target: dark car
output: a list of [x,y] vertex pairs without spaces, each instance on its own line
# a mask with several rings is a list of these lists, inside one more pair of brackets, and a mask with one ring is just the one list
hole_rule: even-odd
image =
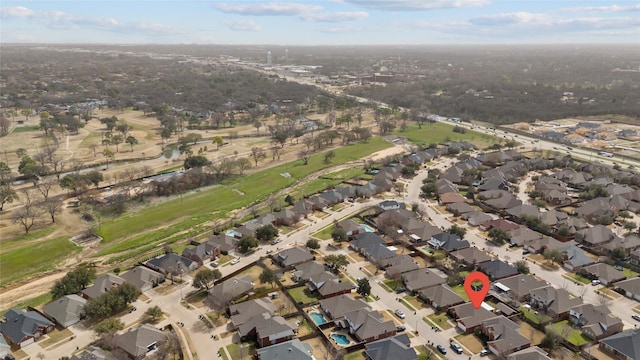
[[441,345],[437,345],[437,348],[440,353],[445,354],[446,354],[446,350],[445,347]]
[[460,345],[456,344],[458,343],[451,342],[450,345],[451,349],[458,354],[462,354],[463,352],[463,351]]
[[401,332],[406,330],[406,327],[401,325],[397,326],[396,325],[396,330],[397,332]]
[[396,293],[402,293],[406,291],[406,288],[402,287],[396,289]]

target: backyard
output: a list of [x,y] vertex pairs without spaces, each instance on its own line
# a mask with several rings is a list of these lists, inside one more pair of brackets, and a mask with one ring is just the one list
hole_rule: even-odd
[[548,325],[544,328],[548,331],[551,331],[562,337],[564,339],[571,344],[577,346],[581,346],[586,344],[590,342],[590,339],[584,335],[580,330],[574,328],[569,324],[568,320],[564,320],[553,324]]
[[288,292],[293,299],[296,303],[305,305],[313,303],[319,300],[318,296],[310,294],[306,286],[301,286],[295,288],[289,289]]

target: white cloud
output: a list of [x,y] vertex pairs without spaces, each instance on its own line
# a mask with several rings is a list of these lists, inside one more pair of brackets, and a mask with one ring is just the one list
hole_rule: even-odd
[[604,6],[596,6],[576,7],[561,9],[561,11],[570,12],[627,12],[631,12],[640,11],[640,3],[635,5],[625,6],[616,5]]
[[171,35],[181,33],[173,27],[161,24],[138,22],[122,23],[116,19],[112,18],[107,18],[79,16],[61,11],[38,12],[24,7],[13,7],[11,8],[1,8],[0,15],[3,18],[22,18],[36,21],[54,29],[80,29],[87,28],[110,32],[133,33],[139,33],[147,35]]
[[514,13],[506,13],[489,15],[485,15],[470,19],[469,21],[472,25],[481,26],[501,26],[517,24],[533,24],[537,25],[546,24],[552,21],[552,17],[546,14],[522,12],[516,12]]
[[239,20],[234,20],[223,22],[226,26],[233,30],[240,31],[259,31],[263,28],[252,19],[241,19]]
[[344,0],[344,2],[370,9],[402,11],[429,10],[451,8],[476,7],[484,6],[490,4],[490,0]]
[[244,3],[221,3],[214,5],[217,9],[223,12],[243,15],[264,16],[294,16],[322,10],[322,6],[308,4],[288,2],[267,2],[269,3],[260,2]]
[[346,22],[366,18],[370,15],[366,12],[323,12],[321,13],[315,13],[303,14],[299,16],[302,19],[307,21],[322,22]]
[[0,9],[0,18],[4,19],[15,18],[27,18],[31,17],[35,15],[34,11],[28,8],[20,6],[15,7],[4,7]]

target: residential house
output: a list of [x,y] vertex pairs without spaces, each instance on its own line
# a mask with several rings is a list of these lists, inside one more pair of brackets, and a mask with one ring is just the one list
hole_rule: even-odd
[[507,232],[510,238],[510,244],[514,244],[518,246],[522,246],[529,241],[542,238],[544,236],[537,232],[532,230],[525,226],[520,226],[520,227]]
[[571,271],[575,271],[584,267],[595,263],[595,260],[588,256],[588,253],[574,244],[568,246],[562,247],[558,249],[562,254],[564,259],[563,263],[563,267]]
[[617,237],[610,229],[603,225],[598,225],[586,229],[577,233],[576,239],[589,246],[602,246],[607,243],[612,241]]
[[84,318],[84,307],[87,301],[87,300],[75,294],[66,295],[43,306],[43,313],[62,327],[65,328],[77,323]]
[[301,217],[306,218],[313,213],[314,209],[313,208],[313,204],[305,199],[300,199],[302,200],[297,201],[291,209],[293,211],[297,214],[299,214]]
[[525,241],[522,245],[524,250],[534,254],[539,253],[544,253],[544,251],[548,249],[552,250],[556,250],[576,243],[572,241],[565,243],[548,236],[543,237]]
[[239,241],[239,239],[233,236],[230,236],[226,234],[219,234],[217,235],[213,235],[209,237],[207,243],[211,245],[216,248],[218,248],[221,254],[232,254],[235,250]]
[[54,330],[54,323],[49,320],[36,311],[27,311],[20,309],[10,309],[4,316],[4,321],[0,322],[0,332],[4,337],[9,345],[21,348],[31,344],[38,340],[41,336]]
[[461,215],[475,211],[475,209],[465,202],[460,202],[456,203],[452,203],[448,204],[447,203],[446,210],[452,213],[457,216],[457,215]]
[[361,252],[366,248],[376,245],[384,245],[385,243],[383,239],[377,234],[369,232],[365,232],[360,234],[356,236],[356,239],[351,241],[348,247],[354,250],[354,251]]
[[634,277],[629,279],[621,281],[615,283],[615,286],[623,291],[627,297],[640,301],[640,277]]
[[469,243],[465,240],[461,240],[458,235],[447,232],[442,232],[432,236],[428,243],[432,248],[436,249],[442,249],[449,253],[461,249],[469,247]]
[[386,268],[389,263],[397,256],[396,253],[383,244],[375,244],[368,247],[362,248],[360,252],[362,253],[365,258],[373,264],[382,269]]
[[225,281],[215,285],[209,290],[208,298],[212,304],[216,307],[224,308],[227,305],[232,303],[232,301],[253,291],[254,285],[252,278],[248,275],[243,275],[245,276],[236,277]]
[[526,204],[522,204],[508,209],[507,208],[506,213],[515,219],[522,219],[525,217],[539,218],[541,214],[540,208],[536,206]]
[[309,278],[308,287],[310,292],[317,292],[322,299],[326,298],[349,293],[356,287],[349,281],[342,282],[339,277],[329,272],[325,271]]
[[499,357],[503,357],[507,355],[529,347],[532,341],[519,333],[520,326],[502,315],[482,321],[481,332],[487,337],[487,348],[494,354]]
[[418,264],[417,264],[410,255],[402,254],[390,259],[385,270],[385,276],[392,279],[399,278],[400,275],[407,272],[415,270],[419,268]]
[[478,269],[484,273],[493,281],[499,280],[505,278],[512,276],[519,274],[518,273],[517,269],[513,266],[498,259],[494,259],[496,260],[492,260],[478,264]]
[[132,328],[121,334],[115,336],[114,341],[117,347],[125,351],[128,355],[130,359],[136,360],[145,358],[149,354],[154,352],[166,338],[166,334],[159,330],[155,327],[147,324],[143,324],[136,329]]
[[491,258],[488,254],[480,250],[474,246],[454,251],[448,255],[458,264],[463,264],[466,266],[473,266],[491,260]]
[[484,222],[479,225],[479,229],[482,231],[488,231],[495,228],[506,232],[516,229],[520,227],[520,225],[508,220],[502,218],[498,218]]
[[132,285],[141,292],[143,293],[157,286],[166,280],[165,279],[164,275],[151,269],[144,266],[137,266],[126,272],[120,276],[126,282]]
[[580,270],[582,274],[586,274],[589,278],[598,280],[604,285],[608,285],[618,281],[626,280],[626,275],[622,272],[617,270],[613,267],[604,263],[598,263],[588,266],[587,266]]
[[106,292],[111,289],[119,286],[125,282],[124,279],[114,274],[107,273],[96,278],[92,286],[86,288],[80,292],[80,295],[86,299],[93,299],[98,297]]
[[70,360],[117,360],[117,358],[111,355],[111,353],[103,350],[96,346],[91,346],[79,353],[75,354],[70,357]]
[[599,219],[604,216],[614,216],[615,214],[614,210],[610,205],[608,199],[600,198],[596,198],[594,199],[582,202],[579,207],[574,210],[576,214],[584,217],[591,222],[598,222]]
[[446,205],[456,203],[466,203],[467,199],[461,195],[457,192],[446,192],[448,193],[439,194],[438,197],[439,202],[443,205]]
[[613,358],[624,360],[635,360],[640,359],[640,329],[630,329],[610,336],[600,340],[599,343],[599,349],[606,353],[611,354]]
[[364,353],[367,360],[386,360],[390,359],[397,360],[416,360],[417,356],[416,351],[411,346],[409,337],[405,334],[400,334],[395,336],[372,342],[366,344],[365,347]]
[[511,354],[506,357],[507,360],[552,360],[548,355],[548,353],[536,346],[534,346],[515,352]]
[[193,247],[188,247],[182,250],[182,257],[192,260],[196,262],[201,266],[203,265],[206,260],[212,260],[220,255],[220,249],[212,244],[205,242]]
[[261,313],[263,314],[256,315],[246,320],[243,324],[238,327],[238,333],[241,338],[255,338],[256,341],[259,347],[264,347],[292,340],[297,330],[297,326],[294,324],[287,321],[282,316],[273,316],[267,313]]
[[294,247],[285,249],[281,251],[274,256],[275,261],[281,266],[286,268],[298,265],[307,262],[311,261],[315,258],[313,256],[305,246]]
[[309,280],[313,276],[321,273],[325,271],[326,269],[324,265],[315,261],[309,261],[311,262],[306,262],[295,266],[295,271],[292,272],[292,280],[299,282],[305,282]]
[[635,250],[630,254],[630,262],[636,265],[640,265],[640,248]]
[[377,217],[375,221],[378,228],[383,228],[387,224],[393,224],[397,227],[405,231],[419,226],[422,222],[418,219],[417,214],[409,210],[402,208],[400,209],[385,211]]
[[617,248],[623,249],[627,257],[631,256],[631,255],[635,250],[640,249],[640,237],[636,235],[629,235],[631,236],[616,237],[610,242],[606,243],[601,246],[604,250],[605,249],[610,252]]
[[347,312],[359,309],[370,308],[370,307],[363,299],[356,299],[350,294],[343,294],[340,295],[320,300],[319,303],[320,307],[328,317],[330,319],[334,321],[342,319]]
[[504,190],[490,190],[479,193],[477,199],[488,207],[497,211],[504,211],[522,204],[522,201],[509,192]]
[[266,313],[272,316],[276,313],[276,307],[268,297],[264,297],[256,299],[244,301],[240,303],[230,305],[228,309],[228,313],[230,317],[231,324],[236,330],[250,318],[254,316]]
[[481,327],[483,321],[492,318],[496,316],[493,312],[482,306],[476,310],[470,302],[465,302],[465,303],[455,306],[450,307],[447,311],[457,322],[457,326],[465,333],[471,333],[476,329]]
[[292,226],[299,222],[302,218],[304,216],[294,210],[288,209],[284,209],[274,214],[275,220],[275,225]]
[[409,237],[411,241],[417,243],[430,240],[433,236],[442,232],[442,230],[436,226],[430,224],[425,222],[417,222],[415,225],[407,230],[405,230]]
[[326,200],[328,206],[333,206],[344,201],[343,195],[340,193],[334,190],[325,190],[319,194],[319,198],[320,197]]
[[257,360],[315,360],[313,353],[313,349],[310,344],[301,342],[299,339],[294,339],[262,348],[257,349]]
[[530,291],[530,304],[533,309],[542,310],[544,311],[555,320],[568,318],[569,313],[569,309],[582,304],[582,300],[578,297],[573,297],[566,289],[556,289],[551,286],[545,286],[545,287],[534,289]]
[[401,209],[401,204],[398,202],[394,200],[384,200],[378,204],[378,207],[385,211]]
[[163,255],[147,261],[146,265],[152,269],[166,275],[177,276],[186,275],[195,270],[200,266],[197,262],[173,253],[167,253]]
[[522,303],[527,303],[530,298],[530,290],[546,286],[546,282],[535,277],[529,274],[517,274],[519,275],[512,276],[493,283],[493,289],[499,294],[505,294],[510,299],[515,302],[516,306],[518,306]]
[[592,339],[599,339],[621,332],[624,325],[621,319],[611,313],[607,305],[594,306],[593,304],[581,304],[570,309],[569,314],[569,319],[572,324],[581,328],[583,334]]
[[356,191],[354,186],[342,186],[340,187],[336,187],[336,191],[341,194],[344,199],[353,198],[356,196]]
[[473,212],[464,214],[460,217],[464,220],[467,220],[468,224],[475,227],[480,225],[483,223],[497,219],[499,215],[487,213],[479,211],[475,211]]
[[267,225],[274,225],[276,222],[276,216],[270,213],[267,213],[240,226],[236,228],[233,232],[235,237],[239,239],[246,235],[247,236],[256,237],[256,233],[257,229]]
[[456,306],[464,303],[466,299],[464,299],[454,292],[449,286],[445,284],[440,284],[442,285],[429,287],[419,291],[419,296],[422,300],[431,305],[434,309],[441,310],[445,310],[453,306]]
[[343,322],[347,325],[349,333],[354,336],[357,342],[370,342],[390,337],[396,335],[396,328],[393,320],[385,321],[384,316],[377,311],[366,308],[352,311],[345,313]]
[[439,194],[450,193],[448,192],[457,193],[458,191],[457,187],[454,183],[447,179],[441,177],[436,181],[436,185],[437,193]]
[[352,219],[345,219],[340,221],[335,225],[339,228],[341,228],[345,230],[347,236],[352,237],[354,237],[360,234],[365,232],[365,229],[362,224],[359,223]]
[[446,282],[445,278],[439,275],[432,269],[427,268],[423,268],[401,274],[401,277],[406,289],[412,292],[418,292],[418,291],[426,288],[443,284]]

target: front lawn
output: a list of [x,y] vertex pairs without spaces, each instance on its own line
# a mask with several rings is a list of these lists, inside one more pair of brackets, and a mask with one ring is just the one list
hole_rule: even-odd
[[589,284],[591,283],[591,280],[574,273],[568,273],[564,275],[562,275],[572,281],[577,282],[588,285]]
[[301,304],[307,305],[318,301],[319,297],[315,295],[310,294],[306,286],[302,286],[294,288],[288,290],[288,292],[295,302]]
[[250,354],[251,355],[255,353],[255,346],[252,344],[247,344],[243,343],[240,347],[238,344],[233,343],[229,345],[228,344],[227,349],[232,359],[238,359],[251,358]]
[[590,339],[584,335],[583,335],[581,331],[577,329],[575,329],[569,324],[568,319],[560,322],[548,325],[544,328],[548,331],[552,331],[563,338],[570,343],[575,346],[581,346],[590,342]]
[[447,312],[443,312],[431,314],[432,315],[428,315],[428,319],[430,320],[439,327],[443,330],[451,329],[454,326],[448,321],[449,319],[446,313]]
[[321,240],[328,240],[332,238],[331,233],[333,232],[334,226],[335,225],[330,225],[323,228],[317,232],[311,235],[311,236]]
[[455,337],[456,341],[465,348],[469,350],[474,354],[479,353],[483,349],[483,345],[481,340],[474,334],[461,334],[456,336]]
[[638,273],[627,268],[623,268],[623,270],[622,272],[628,277],[626,278],[630,278],[637,277],[639,275]]
[[438,122],[436,123],[425,123],[420,128],[415,124],[411,124],[403,131],[398,129],[394,131],[394,134],[407,137],[407,139],[416,144],[430,144],[434,143],[438,144],[450,141],[468,141],[479,147],[483,148],[495,143],[500,139],[494,136],[477,132],[472,130],[464,129],[464,133],[459,133],[453,132],[454,126],[444,123]]
[[391,279],[387,279],[382,282],[385,285],[383,286],[391,290],[388,291],[395,291],[399,286],[397,282],[395,280]]

